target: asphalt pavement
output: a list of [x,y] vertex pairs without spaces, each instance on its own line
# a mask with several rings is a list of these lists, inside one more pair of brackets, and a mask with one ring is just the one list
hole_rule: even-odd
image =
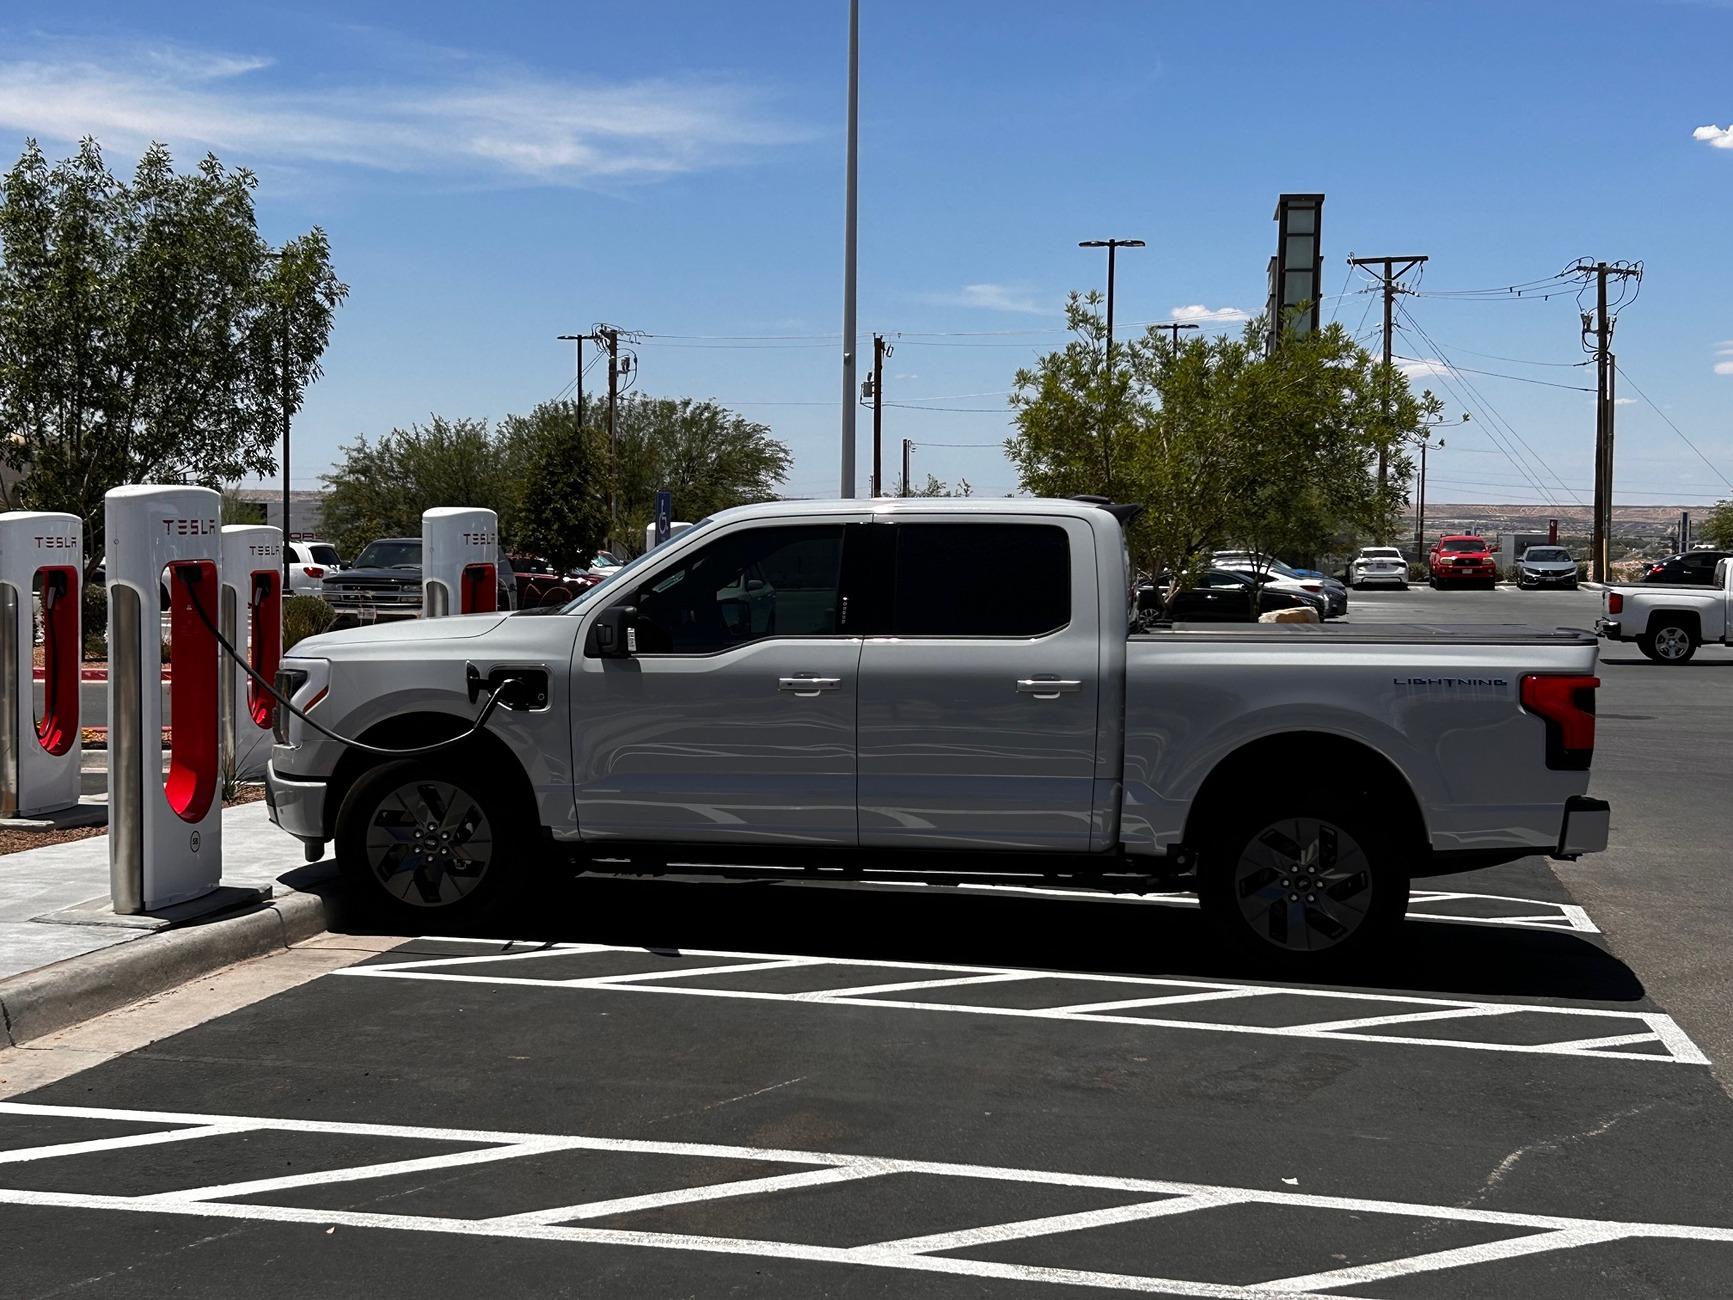
[[[1732,681],[1719,651],[1686,668],[1659,668],[1615,650],[1605,658],[1595,790],[1615,806],[1612,850],[1556,872],[1541,859],[1421,884],[1402,946],[1350,984],[1307,985],[1251,979],[1212,945],[1187,896],[1081,897],[1037,881],[1010,888],[577,878],[484,932],[419,937],[0,1105],[0,1291],[7,1296],[928,1296],[1098,1295],[1479,1297],[1725,1296],[1733,1259],[1733,1105],[1712,1072],[1733,1058],[1724,1009],[1726,924],[1717,932],[1718,844]],[[1415,592],[1353,595],[1353,621],[1592,622],[1595,594]]]

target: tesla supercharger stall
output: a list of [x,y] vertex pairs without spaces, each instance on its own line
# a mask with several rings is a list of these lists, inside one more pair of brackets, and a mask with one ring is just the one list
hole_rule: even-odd
[[[221,564],[222,590],[219,625],[227,639],[261,678],[274,683],[282,654],[282,542],[279,528],[259,525],[227,525],[221,529]],[[245,667],[224,655],[221,664],[219,708],[224,772],[245,780],[263,776],[270,754],[276,701]]]
[[422,517],[423,539],[423,616],[429,618],[456,614],[494,612],[498,604],[498,516],[492,509],[445,507],[426,510]]
[[[221,884],[221,832],[218,627],[221,550],[219,493],[196,487],[137,485],[113,489],[105,495],[106,569],[109,608],[110,830],[111,904],[120,914],[154,910],[208,894]],[[163,718],[161,685],[162,617],[168,620],[172,651],[169,717]]]
[[[0,515],[0,816],[28,816],[74,808],[80,797],[81,742],[79,701],[82,643],[81,626],[82,522],[76,515],[48,512],[8,512]],[[43,658],[42,709],[36,710],[33,659],[37,599],[40,603]]]

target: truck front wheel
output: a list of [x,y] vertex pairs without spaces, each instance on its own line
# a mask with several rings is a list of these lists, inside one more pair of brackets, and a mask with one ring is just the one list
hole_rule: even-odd
[[342,804],[336,827],[336,850],[339,866],[364,907],[416,930],[470,919],[501,901],[513,876],[522,874],[522,819],[513,818],[503,795],[470,765],[424,760],[400,760],[377,766],[355,783]]
[[1293,969],[1312,969],[1356,960],[1389,938],[1408,910],[1409,876],[1396,855],[1397,838],[1375,813],[1322,792],[1310,797],[1295,796],[1246,818],[1237,809],[1227,812],[1203,849],[1199,867],[1199,894],[1203,909],[1217,930],[1238,950],[1260,962]]

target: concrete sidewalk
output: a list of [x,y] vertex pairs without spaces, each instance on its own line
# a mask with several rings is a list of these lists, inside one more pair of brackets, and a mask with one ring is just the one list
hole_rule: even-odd
[[[223,814],[223,885],[235,893],[231,909],[179,920],[175,908],[158,917],[117,916],[109,907],[109,840],[101,835],[0,856],[0,1015],[6,1035],[15,1043],[162,990],[182,980],[320,932],[329,920],[326,895],[335,893],[335,862],[304,863],[301,845],[269,822],[263,801],[229,807]],[[269,899],[247,896],[268,888]]]

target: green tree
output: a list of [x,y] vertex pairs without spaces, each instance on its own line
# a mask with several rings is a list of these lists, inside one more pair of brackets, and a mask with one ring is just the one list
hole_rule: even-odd
[[1699,526],[1699,536],[1719,548],[1733,549],[1733,500],[1722,500],[1704,518]]
[[929,473],[925,483],[921,485],[913,485],[905,492],[899,479],[894,495],[918,498],[970,498],[973,494],[973,488],[967,479],[959,479],[955,487]]
[[393,430],[372,443],[363,435],[341,449],[341,460],[322,477],[329,491],[323,512],[329,538],[344,555],[354,556],[367,542],[381,536],[420,535],[422,511],[439,506],[489,507],[499,513],[502,537],[512,540],[519,494],[519,470],[507,441],[494,436],[484,420],[433,417],[428,424]]
[[602,434],[593,427],[581,429],[574,401],[549,401],[536,406],[528,416],[509,416],[500,424],[499,433],[509,473],[516,486],[517,496],[512,513],[513,530],[507,537],[513,546],[542,555],[561,567],[585,567],[606,536],[608,528],[607,484]]
[[641,550],[645,526],[653,520],[656,490],[671,489],[678,517],[693,522],[727,507],[773,499],[793,460],[787,446],[771,437],[769,427],[734,414],[714,402],[632,395],[620,403],[616,446],[611,452],[602,433],[602,455],[613,464],[617,503],[616,544],[634,554]]
[[[1241,337],[1191,338],[1177,345],[1159,329],[1115,344],[1112,375],[1105,373],[1103,326],[1096,297],[1072,294],[1066,307],[1074,342],[1017,373],[1012,401],[1017,431],[1006,446],[1026,490],[1046,497],[1097,494],[1148,505],[1129,536],[1137,562],[1178,582],[1204,563],[1210,550],[1233,541],[1263,554],[1313,555],[1347,532],[1382,535],[1392,528],[1411,471],[1402,439],[1438,407],[1430,395],[1414,397],[1400,373],[1382,368],[1338,326],[1290,339],[1272,356],[1264,355],[1261,322],[1250,322]],[[1380,489],[1375,468],[1381,450],[1389,461],[1388,483]]]
[[216,485],[248,475],[273,473],[283,402],[298,410],[305,389],[318,375],[336,309],[348,293],[331,268],[327,236],[315,227],[272,256],[256,230],[251,172],[228,169],[208,154],[191,173],[175,173],[167,147],[153,143],[127,183],[108,170],[96,141],[85,139],[73,156],[51,166],[34,140],[0,184],[0,425],[10,434],[0,453],[18,480],[3,496],[5,506],[67,511],[82,516],[93,565],[103,554],[103,494],[114,486],[141,481]]

